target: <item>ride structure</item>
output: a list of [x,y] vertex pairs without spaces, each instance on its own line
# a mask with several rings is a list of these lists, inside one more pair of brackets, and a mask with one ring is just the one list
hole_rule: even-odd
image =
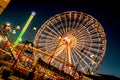
[[56,67],[57,68],[62,71],[73,76],[76,76],[80,74],[76,71],[79,71],[85,74],[93,74],[95,70],[97,70],[100,63],[101,65],[102,61],[102,60],[105,54],[106,48],[106,36],[104,32],[104,30],[102,26],[96,19],[89,15],[81,12],[71,11],[66,11],[68,12],[61,13],[56,15],[52,17],[44,23],[38,31],[38,32],[35,37],[34,44],[36,48],[46,52],[46,54],[36,52],[36,54],[40,54],[40,58],[48,64],[49,64]]
[[[34,73],[34,74],[33,78],[37,80],[41,79],[45,79],[48,78],[52,80],[53,79],[64,79],[62,80],[69,79],[82,80],[82,76],[85,74],[87,75],[91,75],[95,74],[94,71],[96,71],[101,63],[105,55],[106,47],[106,36],[103,28],[101,24],[94,18],[92,16],[82,12],[72,11],[68,11],[58,14],[57,14],[46,21],[40,28],[37,33],[33,42],[33,46],[29,45],[29,42],[23,43],[18,43],[17,47],[12,47],[14,44],[14,42],[10,42],[8,46],[9,50],[7,50],[2,47],[1,48],[1,53],[10,53],[10,55],[14,57],[11,64],[13,66],[9,67],[13,70],[17,70],[21,73],[23,73],[27,76],[29,76],[29,73]],[[1,62],[2,64],[6,65],[7,63],[6,64]],[[12,48],[12,51],[9,49],[10,48]]]

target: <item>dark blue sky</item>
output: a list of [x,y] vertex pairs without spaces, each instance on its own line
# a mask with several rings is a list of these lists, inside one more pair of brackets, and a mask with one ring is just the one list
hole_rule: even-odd
[[[0,17],[0,24],[5,24],[6,22],[10,22],[13,27],[16,27],[17,24],[20,24],[21,28],[25,24],[32,11],[35,11],[36,13],[36,14],[31,23],[27,31],[23,37],[24,38],[31,33],[29,33],[31,27],[35,26],[39,29],[42,24],[51,17],[59,13],[61,13],[67,11],[76,11],[83,12],[89,14],[95,18],[100,22],[104,29],[107,37],[107,47],[106,54],[101,65],[99,66],[99,70],[96,72],[99,73],[114,75],[120,77],[120,51],[120,35],[119,37],[120,28],[119,30],[120,24],[120,5],[117,5],[118,2],[112,1],[105,2],[105,0],[67,0],[58,0],[54,1],[50,0],[11,0],[10,4],[7,7]],[[35,34],[36,33],[31,34],[34,36]],[[18,33],[19,35],[19,30]],[[16,38],[15,36],[14,38]]]

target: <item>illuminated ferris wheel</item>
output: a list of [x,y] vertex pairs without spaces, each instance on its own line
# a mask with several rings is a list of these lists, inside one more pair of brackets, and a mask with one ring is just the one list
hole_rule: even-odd
[[70,73],[75,73],[75,68],[73,67],[76,67],[78,71],[79,71],[86,74],[91,74],[97,69],[99,64],[101,64],[103,58],[105,54],[106,48],[106,36],[103,28],[101,24],[94,18],[92,16],[82,12],[72,11],[67,11],[56,15],[52,17],[44,23],[38,31],[35,37],[34,44],[36,48],[41,50],[45,52],[46,53],[42,53],[36,52],[36,54],[39,54],[41,59],[47,63],[67,73],[72,74]]

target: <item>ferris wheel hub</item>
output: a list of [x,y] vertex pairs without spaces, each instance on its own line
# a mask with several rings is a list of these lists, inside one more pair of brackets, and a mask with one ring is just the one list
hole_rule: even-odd
[[70,42],[70,38],[69,37],[65,37],[63,40],[63,41],[65,44],[69,44]]
[[60,40],[60,44],[69,45],[71,47],[75,47],[77,42],[76,38],[72,35],[69,33],[67,33],[63,35],[64,36],[59,38]]

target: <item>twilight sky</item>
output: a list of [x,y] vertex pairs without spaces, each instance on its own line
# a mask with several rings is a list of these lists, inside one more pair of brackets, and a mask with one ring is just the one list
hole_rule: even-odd
[[[4,12],[0,15],[0,24],[4,24],[7,22],[12,23],[10,24],[14,27],[16,27],[19,23],[22,29],[22,27],[26,22],[32,11],[35,11],[36,13],[25,34],[22,39],[26,39],[27,36],[31,34],[32,35],[34,36],[35,35],[35,31],[34,33],[30,33],[32,27],[35,26],[37,27],[37,31],[43,23],[50,18],[55,15],[66,11],[77,11],[81,12],[86,13],[92,16],[100,22],[104,29],[107,37],[107,49],[105,54],[106,54],[101,65],[99,65],[99,70],[95,71],[98,73],[113,75],[120,77],[120,39],[119,32],[120,32],[119,28],[120,22],[120,13],[119,15],[120,9],[120,5],[117,5],[117,1],[116,3],[115,0],[107,2],[104,2],[105,0],[67,0],[55,0],[57,1],[49,0],[11,0]],[[16,38],[20,31],[17,31],[17,33],[14,37],[15,40]],[[28,37],[32,40],[30,41],[34,40],[34,37]]]

